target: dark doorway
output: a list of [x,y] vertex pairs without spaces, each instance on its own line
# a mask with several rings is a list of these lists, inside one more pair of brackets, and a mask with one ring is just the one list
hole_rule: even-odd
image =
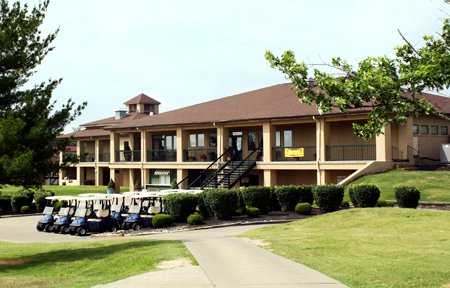
[[98,169],[103,169],[102,178],[102,185],[108,185],[108,184],[110,180],[110,169],[108,168],[100,168]]
[[230,133],[229,140],[229,151],[231,159],[231,160],[236,161],[242,160],[242,145],[243,135],[242,131],[234,131]]

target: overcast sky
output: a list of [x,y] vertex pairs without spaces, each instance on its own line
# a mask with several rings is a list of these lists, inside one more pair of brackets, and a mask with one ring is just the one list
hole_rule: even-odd
[[68,131],[82,123],[109,116],[128,99],[142,92],[162,102],[161,111],[166,111],[185,106],[279,83],[287,82],[282,75],[269,67],[264,58],[264,53],[268,48],[278,54],[287,49],[295,51],[298,57],[310,63],[327,61],[334,56],[340,56],[354,63],[366,56],[391,55],[395,46],[402,42],[397,32],[397,27],[416,45],[420,45],[422,35],[439,32],[444,17],[450,13],[450,5],[445,5],[443,0],[329,1],[308,0],[238,1],[167,1],[135,0],[131,1],[105,0],[80,0],[74,1],[52,0],[43,31],[50,31],[60,27],[60,32],[54,43],[56,48],[48,57],[40,68],[35,80],[63,77],[63,81],[55,93],[55,99],[59,101],[71,98],[77,102],[88,101],[88,106],[82,116],[69,126]]

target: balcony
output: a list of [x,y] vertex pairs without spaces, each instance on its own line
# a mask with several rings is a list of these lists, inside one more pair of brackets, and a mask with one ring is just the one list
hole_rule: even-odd
[[99,162],[109,162],[110,160],[110,153],[100,153],[99,156]]
[[147,160],[148,162],[152,161],[159,162],[175,162],[177,161],[177,157],[176,150],[158,149],[160,150],[148,150],[147,153]]
[[139,150],[118,150],[120,151],[116,151],[116,162],[140,162],[141,160],[141,151]]
[[372,144],[352,144],[348,145],[326,145],[326,161],[343,161],[364,160],[376,160],[376,145]]
[[316,146],[301,146],[297,147],[272,147],[272,161],[316,161]]
[[184,150],[183,157],[183,161],[190,162],[211,162],[216,160],[217,158],[217,148],[215,147],[200,147],[198,148],[189,148]]
[[95,154],[93,153],[82,153],[80,156],[80,162],[95,162]]

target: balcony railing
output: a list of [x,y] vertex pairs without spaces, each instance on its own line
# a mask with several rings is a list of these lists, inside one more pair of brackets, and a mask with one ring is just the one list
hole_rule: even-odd
[[175,162],[177,157],[176,150],[171,150],[162,149],[158,150],[148,150],[147,153],[147,161],[151,161],[170,162]]
[[201,148],[189,148],[184,150],[183,159],[183,161],[190,162],[208,162],[215,161],[217,158],[217,148],[215,147],[203,147]]
[[141,160],[141,151],[139,150],[118,150],[120,151],[116,151],[116,162],[140,162]]
[[110,160],[110,153],[100,153],[99,156],[99,162],[109,162]]
[[326,145],[326,161],[342,161],[363,160],[376,160],[376,145],[372,144],[353,144],[349,145]]
[[95,154],[93,153],[82,153],[80,156],[80,162],[95,162]]
[[316,161],[316,146],[300,146],[296,147],[272,147],[272,161]]

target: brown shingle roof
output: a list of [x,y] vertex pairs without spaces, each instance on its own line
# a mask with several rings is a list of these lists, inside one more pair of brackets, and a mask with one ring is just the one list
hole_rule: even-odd
[[136,96],[132,98],[124,103],[125,105],[136,104],[150,104],[157,105],[161,104],[160,102],[142,93],[141,93]]
[[129,113],[124,117],[120,119],[115,119],[115,117],[114,116],[86,123],[81,125],[83,127],[103,127],[107,125],[112,125],[117,123],[126,122],[146,117],[147,116],[146,114],[136,113]]
[[105,136],[109,136],[111,132],[103,129],[98,129],[92,128],[90,129],[86,129],[78,131],[73,134],[73,137],[78,138],[97,137]]

